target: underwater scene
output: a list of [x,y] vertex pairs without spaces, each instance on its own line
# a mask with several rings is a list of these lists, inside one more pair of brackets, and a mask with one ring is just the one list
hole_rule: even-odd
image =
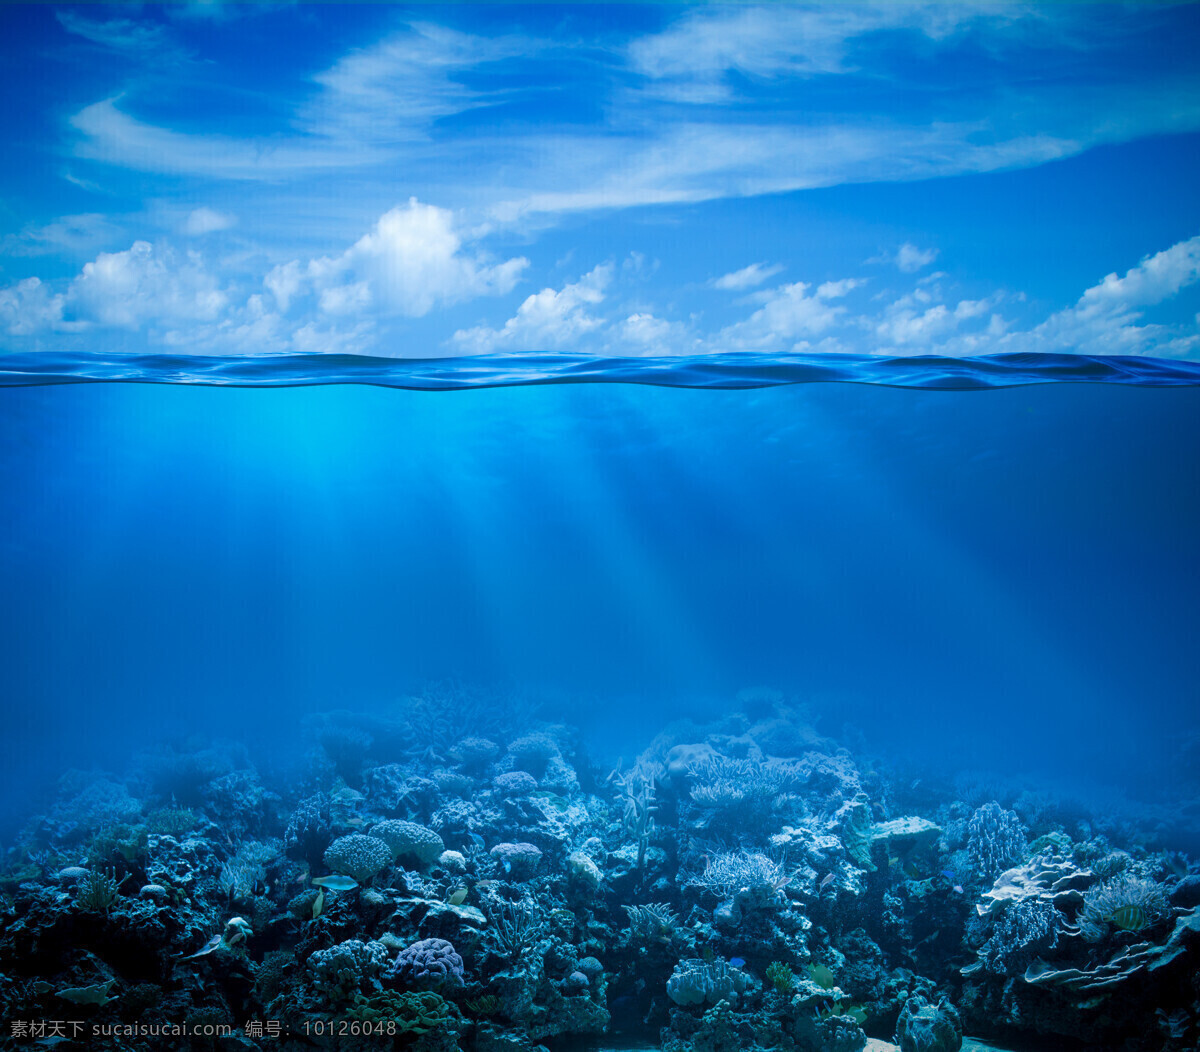
[[0,6],[0,91],[9,114],[0,208],[0,1048],[167,1052],[769,1052],[1184,1052],[1200,1048],[1200,130],[1200,7],[1174,4],[235,5],[210,0],[169,5]]

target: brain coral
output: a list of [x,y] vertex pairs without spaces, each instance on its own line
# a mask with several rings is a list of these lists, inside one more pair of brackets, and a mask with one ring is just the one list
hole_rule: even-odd
[[446,981],[461,982],[464,974],[463,960],[449,941],[434,938],[417,941],[401,951],[392,966],[387,977],[391,981],[408,986],[423,985],[437,985]]
[[392,860],[392,853],[385,841],[375,836],[352,834],[335,840],[324,853],[325,864],[335,873],[346,875],[361,883],[365,883],[388,866]]

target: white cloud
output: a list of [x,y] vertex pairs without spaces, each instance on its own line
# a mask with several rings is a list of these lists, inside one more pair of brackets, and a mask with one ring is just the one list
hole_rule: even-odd
[[70,9],[56,11],[55,17],[64,30],[107,49],[136,55],[143,58],[160,60],[169,53],[174,58],[178,57],[177,50],[166,28],[161,25],[124,19],[101,21],[90,19]]
[[561,349],[601,326],[603,321],[588,313],[588,307],[597,305],[604,300],[604,290],[612,278],[613,268],[608,263],[595,268],[575,283],[568,284],[558,291],[548,287],[530,296],[523,302],[514,316],[499,330],[482,326],[455,332],[450,342],[463,353],[480,354],[496,351],[523,350],[547,351]]
[[947,4],[875,3],[709,7],[690,13],[662,32],[636,40],[629,49],[632,67],[657,83],[658,92],[678,102],[709,103],[730,98],[736,92],[727,74],[734,72],[757,78],[805,77],[848,72],[847,43],[868,33],[897,28],[912,28],[935,40],[948,36],[967,24],[984,19],[1006,21],[1025,13],[1018,7],[998,4],[948,5]]
[[[914,273],[933,263],[939,254],[937,249],[921,249],[910,242],[906,242],[894,253],[884,253],[867,259],[866,264],[885,264],[894,265],[903,273],[909,274]],[[930,275],[926,281],[939,275]]]
[[939,253],[937,249],[919,249],[916,245],[907,242],[900,246],[894,261],[899,270],[905,273],[913,273],[933,263]]
[[272,135],[248,138],[202,133],[186,133],[142,121],[119,108],[120,95],[93,103],[74,114],[69,122],[82,136],[74,148],[78,157],[150,172],[246,181],[278,181],[281,176],[362,168],[394,162],[405,148],[426,140],[435,121],[492,101],[489,95],[468,87],[455,75],[496,59],[526,55],[537,49],[537,43],[526,39],[474,37],[428,23],[409,27],[373,45],[348,52],[330,68],[311,77],[318,89],[297,106],[289,126]]
[[739,291],[758,286],[785,268],[780,264],[768,265],[761,263],[754,263],[713,280],[711,284],[716,288],[731,291]]
[[767,351],[787,349],[794,341],[823,333],[835,324],[846,308],[829,305],[828,297],[820,294],[808,295],[809,284],[800,282],[785,285],[773,290],[755,294],[755,299],[763,305],[748,318],[724,328],[714,339],[715,349],[724,350]]
[[120,234],[120,228],[110,218],[97,213],[64,216],[40,227],[30,227],[17,234],[7,234],[0,242],[0,253],[16,256],[34,256],[60,254],[77,257],[93,255],[105,242],[110,242]]
[[[597,63],[592,40],[553,44],[557,82],[511,76],[507,62],[550,49],[545,41],[513,36],[469,35],[424,21],[347,52],[317,73],[270,133],[244,136],[184,131],[139,109],[136,91],[95,102],[72,116],[78,157],[183,179],[256,181],[273,188],[318,175],[353,172],[370,192],[402,177],[405,190],[511,223],[571,211],[742,197],[858,182],[912,180],[1033,165],[1079,153],[1096,144],[1200,127],[1200,105],[1190,84],[1082,84],[1059,89],[1055,79],[982,78],[967,108],[940,79],[900,84],[920,95],[918,122],[908,123],[881,87],[899,76],[878,49],[857,46],[895,29],[951,49],[970,36],[971,48],[991,48],[999,68],[1025,71],[1029,54],[1002,46],[1057,35],[1085,20],[1026,4],[873,3],[810,5],[714,6],[680,10],[662,32],[636,38],[626,50]],[[566,99],[585,82],[600,119],[555,119],[556,105],[532,121],[519,116],[539,92],[554,91]],[[155,27],[129,21],[97,22],[69,13],[61,17],[85,35],[146,43]],[[803,82],[817,75],[831,94],[828,112],[805,102]],[[496,120],[448,119],[494,104]],[[755,105],[725,109],[716,105],[737,93]],[[919,265],[902,255],[897,266]],[[282,214],[289,203],[271,201]]]
[[1098,354],[1152,354],[1181,357],[1200,349],[1200,335],[1177,331],[1160,324],[1138,324],[1144,313],[1140,308],[1160,304],[1200,280],[1200,236],[1195,236],[1145,259],[1121,277],[1112,272],[1098,284],[1086,290],[1074,306],[1056,313],[1028,334],[1011,334],[1010,342],[1028,345],[1030,349]]
[[667,356],[697,353],[703,350],[700,340],[682,323],[657,317],[648,312],[637,312],[630,315],[616,327],[606,349],[606,353],[618,356]]
[[486,38],[469,35],[430,23],[416,23],[371,46],[349,52],[331,68],[312,78],[323,90],[301,109],[299,123],[309,131],[333,137],[392,144],[402,140],[425,139],[435,120],[488,103],[489,96],[467,86],[457,73],[504,57],[527,57],[539,47],[534,41],[521,38]]
[[492,264],[481,255],[464,253],[462,239],[455,230],[451,212],[413,199],[405,206],[394,207],[380,218],[373,229],[339,257],[313,259],[304,268],[296,261],[274,269],[265,281],[282,309],[309,290],[318,296],[323,310],[335,314],[372,305],[381,312],[421,317],[437,306],[485,295],[504,294],[512,290],[528,262],[523,256]]
[[[58,291],[34,277],[0,290],[0,326],[11,336],[25,337],[42,333],[115,329],[144,332],[148,341],[204,352],[232,348],[275,350],[291,347],[367,347],[379,334],[377,319],[424,316],[433,308],[480,296],[510,293],[528,262],[521,257],[495,262],[458,235],[451,212],[413,200],[384,214],[369,232],[339,255],[277,265],[258,281],[249,275],[230,281],[227,258],[216,265],[196,251],[181,252],[168,244],[138,240],[124,251],[99,253]],[[183,224],[184,230],[212,230],[232,220],[211,210],[196,209]],[[602,287],[606,270],[598,267],[577,292],[584,300]],[[527,324],[538,315],[532,309],[523,320]]]
[[264,278],[264,286],[273,294],[280,313],[287,313],[292,300],[306,292],[306,281],[303,269],[299,261],[293,261],[274,267]]
[[191,253],[181,259],[168,247],[156,247],[145,241],[136,241],[128,251],[102,254],[84,266],[81,273],[71,284],[65,298],[66,309],[79,319],[109,326],[134,329],[151,322],[172,324],[215,320],[228,304],[228,295],[218,287],[217,279],[206,270],[199,257]]
[[189,134],[141,122],[118,109],[116,97],[91,104],[72,116],[69,123],[84,136],[74,149],[78,157],[148,172],[238,180],[275,180],[286,174],[353,168],[383,159],[378,152],[355,143],[303,137],[241,139],[225,135]]
[[14,336],[28,336],[60,327],[63,314],[63,296],[55,293],[37,277],[30,277],[19,282],[15,285],[0,289],[0,323],[8,334]]
[[236,222],[236,218],[229,214],[220,212],[210,208],[204,206],[191,210],[184,224],[184,232],[192,236],[202,236],[206,234],[231,228]]
[[866,279],[858,279],[848,278],[834,281],[826,281],[819,286],[816,293],[818,298],[826,300],[844,297],[852,291],[866,283]]

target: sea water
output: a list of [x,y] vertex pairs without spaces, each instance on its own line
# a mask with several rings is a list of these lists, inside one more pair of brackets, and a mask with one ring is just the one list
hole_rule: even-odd
[[[380,360],[61,359],[8,356],[0,395],[0,654],[5,702],[0,832],[30,849],[66,797],[90,777],[119,782],[155,749],[177,757],[221,753],[258,769],[291,803],[312,790],[314,728],[357,730],[423,692],[439,691],[456,736],[469,736],[480,698],[525,698],[543,720],[568,725],[597,773],[628,765],[670,726],[701,727],[772,698],[917,801],[1024,792],[1077,801],[1157,850],[1199,850],[1200,675],[1200,369],[1171,362],[1018,357],[980,361],[752,358],[646,362],[563,359],[415,362]],[[613,1010],[646,994],[612,989]]]
[[[863,735],[874,748],[942,775],[970,767],[1154,795],[1196,775],[1182,751],[1197,730],[1200,659],[1200,394],[1195,367],[1183,363],[1038,357],[971,362],[797,359],[650,362],[138,359],[53,361],[18,355],[5,360],[8,384],[120,377],[167,381],[0,389],[0,658],[6,693],[4,793],[8,829],[19,824],[32,798],[68,766],[113,764],[162,736],[217,735],[269,752],[291,745],[307,713],[385,705],[423,683],[445,679],[533,691],[585,726],[602,754],[631,756],[669,719],[722,712],[741,688],[767,686],[804,701],[825,730]],[[431,391],[322,383],[328,379],[457,388]]]

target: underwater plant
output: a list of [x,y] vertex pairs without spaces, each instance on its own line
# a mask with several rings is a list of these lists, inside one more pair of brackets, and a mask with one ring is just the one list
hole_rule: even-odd
[[777,992],[785,995],[791,992],[795,986],[796,976],[790,967],[781,961],[773,961],[766,968],[765,977]]
[[118,881],[113,870],[104,873],[93,871],[89,872],[80,882],[75,901],[80,908],[88,912],[109,913],[117,903],[119,896],[119,889],[124,880]]
[[622,777],[618,772],[613,772],[613,776],[619,777],[624,795],[624,808],[622,816],[622,828],[626,835],[633,837],[638,845],[637,867],[640,872],[644,865],[646,852],[655,827],[653,814],[657,809],[655,802],[655,777],[635,767]]
[[485,911],[490,921],[489,934],[492,948],[511,963],[516,963],[528,947],[541,937],[545,927],[537,907],[532,901],[524,899],[518,902],[485,900]]
[[495,994],[484,994],[477,998],[465,1000],[464,1005],[474,1015],[481,1018],[493,1016],[500,1010],[502,1003],[501,999]]
[[679,917],[664,903],[651,903],[643,905],[626,906],[622,907],[629,916],[629,931],[631,938],[640,941],[656,940],[667,941],[672,937],[679,922]]
[[690,879],[688,884],[702,886],[722,897],[727,897],[743,889],[771,889],[776,892],[791,882],[782,865],[762,854],[743,850],[735,852],[721,852],[708,857],[703,873]]

